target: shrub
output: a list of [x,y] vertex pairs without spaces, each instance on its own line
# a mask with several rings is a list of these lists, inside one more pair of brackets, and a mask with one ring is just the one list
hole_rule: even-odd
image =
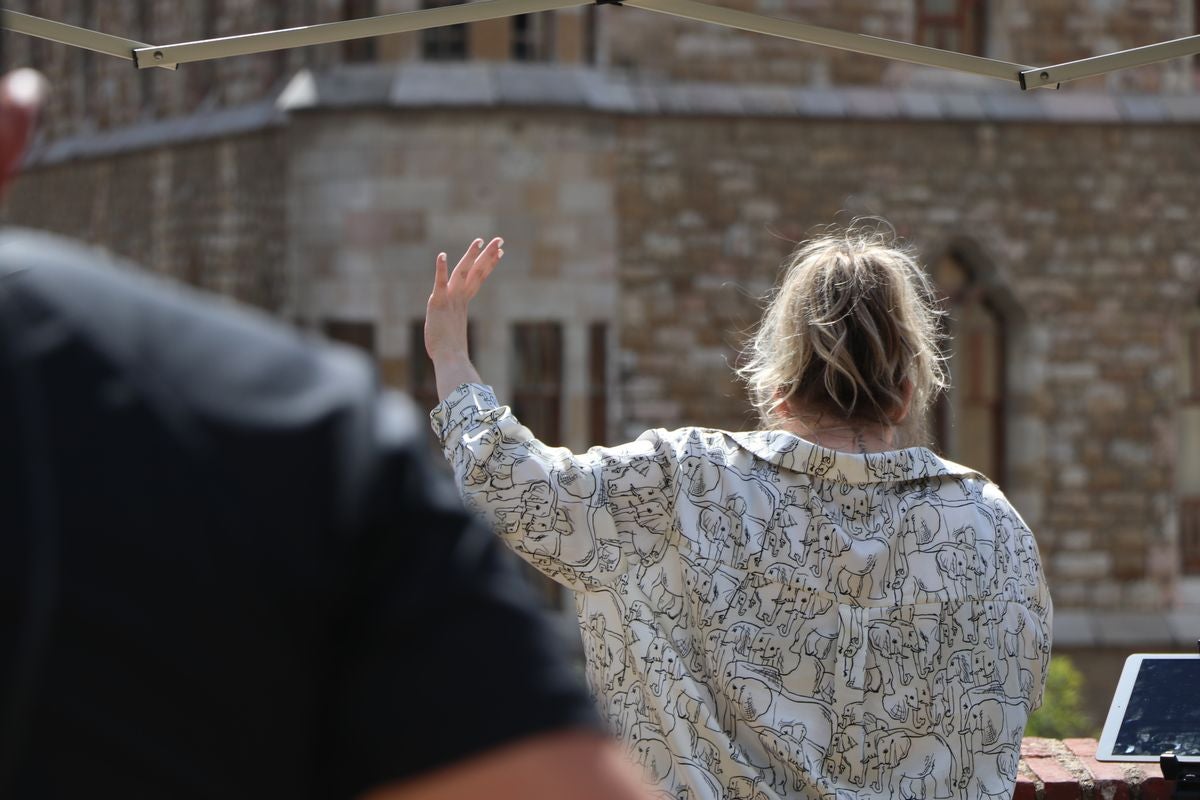
[[1053,656],[1049,665],[1042,707],[1030,716],[1026,730],[1026,736],[1057,738],[1069,738],[1095,735],[1094,725],[1084,712],[1082,692],[1084,677],[1067,656]]

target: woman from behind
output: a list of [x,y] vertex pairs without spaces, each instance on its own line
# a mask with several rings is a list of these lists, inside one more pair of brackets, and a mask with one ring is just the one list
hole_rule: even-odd
[[944,379],[936,347],[937,314],[924,273],[911,257],[877,234],[852,231],[811,241],[791,256],[740,369],[762,416],[762,428],[744,433],[695,428],[648,431],[631,444],[578,454],[541,444],[481,382],[466,352],[467,305],[502,256],[501,241],[473,243],[452,275],[439,255],[425,336],[443,400],[431,417],[468,503],[484,514],[513,549],[545,574],[574,590],[591,686],[632,756],[667,796],[694,800],[901,797],[928,800],[1012,794],[1019,746],[1028,713],[1039,704],[1049,654],[1051,605],[1032,534],[996,486],[982,475],[901,440],[913,436]]

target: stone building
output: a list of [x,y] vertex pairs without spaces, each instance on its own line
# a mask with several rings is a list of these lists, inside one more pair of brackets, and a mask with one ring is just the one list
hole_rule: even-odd
[[[471,337],[482,373],[544,439],[578,448],[629,439],[647,427],[694,424],[741,429],[754,421],[729,365],[792,243],[825,224],[862,215],[884,216],[919,250],[947,301],[953,390],[931,421],[940,448],[997,479],[1037,533],[1057,607],[1057,650],[1085,654],[1096,709],[1103,705],[1125,652],[1189,648],[1200,633],[1200,186],[1200,60],[1184,59],[1040,91],[693,23],[619,6],[587,7],[423,32],[137,73],[122,61],[12,35],[10,60],[43,68],[57,86],[41,139],[7,205],[8,219],[81,238],[373,352],[384,380],[431,404],[434,390],[419,331],[436,251],[458,252],[474,236],[504,235],[508,256],[479,302]],[[737,8],[1041,66],[1198,32],[1198,0],[735,0]],[[9,7],[146,41],[164,43],[427,7],[443,0],[137,0],[24,0]]]

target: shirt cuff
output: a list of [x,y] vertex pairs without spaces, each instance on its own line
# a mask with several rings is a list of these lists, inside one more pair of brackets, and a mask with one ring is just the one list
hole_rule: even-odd
[[434,433],[444,447],[449,447],[451,443],[461,437],[464,430],[479,422],[484,412],[495,409],[500,406],[492,387],[483,384],[465,383],[456,388],[430,412],[430,422]]

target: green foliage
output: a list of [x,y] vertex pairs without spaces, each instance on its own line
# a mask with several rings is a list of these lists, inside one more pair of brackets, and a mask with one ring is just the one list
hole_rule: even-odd
[[1067,738],[1095,736],[1094,725],[1083,710],[1083,676],[1067,656],[1053,656],[1049,665],[1043,705],[1029,717],[1025,736],[1056,738]]

